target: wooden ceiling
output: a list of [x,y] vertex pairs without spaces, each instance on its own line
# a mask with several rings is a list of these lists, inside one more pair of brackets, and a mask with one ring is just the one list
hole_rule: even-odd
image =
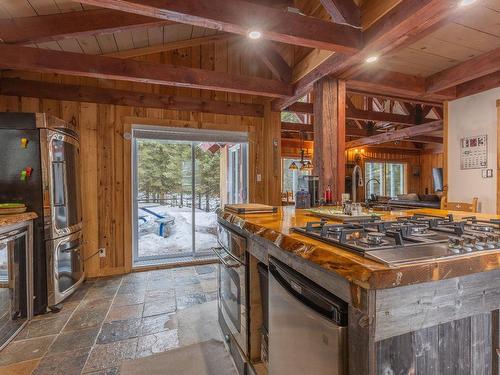
[[433,32],[407,47],[381,59],[381,63],[389,70],[426,77],[492,50],[500,48],[500,0],[490,0],[481,2],[473,7],[463,9],[447,23]]
[[[130,61],[121,62],[96,56],[63,55],[67,52],[89,55],[104,55],[129,59],[161,51],[167,45],[171,49],[187,48],[199,43],[212,43],[220,38],[235,38],[237,43],[245,43],[245,15],[231,13],[221,16],[214,11],[205,19],[191,12],[206,12],[208,7],[196,9],[198,2],[190,0],[191,8],[180,1],[164,1],[171,7],[180,7],[182,17],[163,11],[163,19],[147,17],[155,14],[154,2],[143,1],[151,6],[147,14],[137,7],[138,0],[87,0],[81,3],[67,0],[5,0],[0,2],[0,37],[5,43],[0,43],[0,66],[21,69],[170,85],[275,97],[274,109],[284,109],[311,90],[313,84],[322,77],[332,74],[345,79],[350,92],[374,93],[413,100],[414,107],[425,106],[427,101],[438,102],[482,90],[500,83],[500,0],[480,0],[472,6],[456,7],[457,0],[246,0],[238,5],[254,9],[250,3],[274,7],[292,6],[308,17],[302,19],[289,12],[276,13],[277,17],[284,17],[266,38],[272,41],[258,41],[261,50],[250,58],[259,58],[269,70],[267,78],[230,76],[212,71]],[[59,35],[45,18],[68,12],[78,19],[92,13],[92,25],[81,21],[84,31]],[[379,63],[368,65],[363,62],[367,54],[382,52]],[[224,0],[212,0],[211,5],[222,12],[234,3]],[[45,37],[37,34],[36,22],[45,22]],[[284,20],[295,21],[302,34],[298,35]],[[260,108],[237,108],[244,111],[260,115]],[[301,22],[317,27],[317,34],[304,27]],[[33,21],[31,35],[23,26]],[[96,93],[79,88],[88,98]],[[46,87],[38,87],[48,95],[54,90]],[[347,40],[334,35],[335,27]],[[127,13],[117,12],[123,6],[129,6]],[[434,130],[430,136],[440,137],[440,130]],[[123,97],[124,93],[109,93],[116,98]],[[71,18],[66,18],[66,27],[71,29]],[[351,125],[363,120],[353,116]],[[13,91],[18,84],[6,82]],[[267,16],[265,8],[260,10],[262,18]],[[88,4],[99,4],[106,8],[98,8]],[[186,103],[194,108],[200,103]],[[210,103],[219,111],[218,103]],[[364,47],[358,44],[363,37]],[[17,28],[8,26],[18,22]]]
[[[440,27],[416,42],[402,49],[382,57],[380,65],[388,70],[425,77],[456,65],[484,53],[500,47],[500,0],[482,0],[479,4],[461,10]],[[109,54],[134,49],[155,46],[176,41],[193,39],[217,34],[217,30],[184,24],[169,24],[164,26],[144,27],[129,30],[43,42],[28,45],[46,49],[91,54]],[[68,0],[7,0],[0,3],[0,19],[19,18],[95,9],[95,7]],[[356,0],[361,7],[363,29],[369,28],[383,15],[402,1],[400,0],[374,0],[368,1]],[[295,0],[295,6],[305,14],[318,18],[328,20],[330,16],[319,0]],[[303,47],[294,47],[283,45],[280,51],[291,65],[299,63],[312,49]]]

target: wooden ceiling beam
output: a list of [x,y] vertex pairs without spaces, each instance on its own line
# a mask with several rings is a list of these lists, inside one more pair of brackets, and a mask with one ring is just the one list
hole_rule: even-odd
[[165,95],[98,87],[65,84],[9,78],[0,78],[0,95],[6,95],[81,102],[86,102],[137,107],[158,108],[168,110],[190,111],[230,115],[258,117],[263,117],[264,110],[263,105],[209,100],[200,98]]
[[0,19],[0,39],[3,43],[14,44],[33,43],[38,42],[53,41],[62,39],[92,35],[103,33],[110,33],[127,30],[140,27],[151,27],[161,25],[171,24],[173,22],[168,21],[136,14],[122,12],[109,9],[94,9],[88,10],[37,16],[6,19]]
[[431,76],[426,79],[426,92],[433,93],[441,91],[487,75],[500,71],[500,48],[490,51],[445,70],[437,73]]
[[159,18],[166,20],[245,35],[251,30],[260,30],[264,39],[306,47],[323,49],[348,53],[354,53],[360,50],[363,44],[361,31],[348,26],[287,12],[270,7],[263,6],[246,1],[236,0],[166,0],[162,1],[154,0],[82,0],[81,3]]
[[[350,78],[347,82],[348,89],[367,92],[373,92],[377,94],[384,94],[408,98],[406,101],[410,98],[426,96],[429,101],[433,100],[433,95],[428,95],[425,88],[426,82],[425,78],[397,72],[389,71],[381,69],[369,69],[361,72]],[[449,91],[443,91],[438,94],[434,101],[441,101],[444,99],[454,99],[456,95],[454,90]]]
[[443,144],[443,137],[429,136],[421,135],[423,136],[417,136],[407,139],[413,142],[425,144]]
[[108,57],[82,54],[8,45],[0,45],[0,68],[14,69],[81,76],[106,79],[112,79],[136,82],[195,88],[273,97],[282,97],[291,95],[292,89],[290,85],[277,80],[273,80],[256,77],[244,76],[214,71],[155,63],[145,61],[127,60]]
[[290,82],[292,77],[292,69],[282,56],[271,42],[263,41],[259,41],[253,45],[254,50],[259,58],[264,64],[276,77],[285,82]]
[[351,148],[383,143],[397,141],[417,136],[422,135],[429,132],[441,130],[443,129],[443,124],[442,120],[437,120],[425,124],[412,126],[406,128],[375,135],[368,137],[363,138],[352,141],[346,143],[346,149]]
[[301,102],[296,102],[284,109],[284,111],[300,113],[307,114],[313,114],[313,103]]
[[456,89],[457,91],[457,97],[459,98],[479,93],[488,90],[495,88],[500,87],[500,71],[487,75],[465,83],[458,85]]
[[360,8],[355,4],[353,0],[319,0],[325,9],[329,14],[334,22],[341,23],[345,23],[350,25],[359,27],[361,24],[361,15]]
[[[403,0],[394,7],[363,33],[364,48],[356,54],[349,56],[334,53],[324,57],[320,63],[307,72],[302,72],[302,77],[295,86],[293,97],[274,100],[273,107],[282,109],[290,105],[310,91],[315,82],[327,75],[339,76],[353,66],[364,63],[364,59],[374,53],[379,55],[386,54],[402,45],[407,39],[423,32],[448,16],[457,6],[456,2],[448,0]],[[421,92],[425,93],[425,86]]]
[[169,51],[203,45],[216,42],[233,40],[240,37],[237,35],[226,33],[209,36],[176,41],[168,43],[160,44],[141,48],[137,48],[104,54],[104,56],[120,58],[126,59]]

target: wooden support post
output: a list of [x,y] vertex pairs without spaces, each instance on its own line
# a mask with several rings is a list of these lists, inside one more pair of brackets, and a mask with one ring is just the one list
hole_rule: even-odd
[[320,176],[319,191],[321,195],[329,184],[332,187],[334,200],[341,201],[341,194],[345,192],[345,151],[346,89],[344,81],[329,78],[325,78],[315,83],[314,88],[314,95],[315,99],[314,104],[314,132],[315,136],[314,149],[314,158],[313,162],[314,168],[313,174]]
[[262,131],[262,148],[264,152],[264,171],[263,175],[264,189],[264,203],[271,205],[277,206],[281,205],[281,112],[272,111],[270,100],[266,100],[264,104],[264,125]]

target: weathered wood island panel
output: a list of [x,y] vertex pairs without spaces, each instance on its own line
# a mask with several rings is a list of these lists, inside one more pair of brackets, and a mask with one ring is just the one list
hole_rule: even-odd
[[[500,321],[499,317],[500,301],[500,252],[485,254],[475,254],[461,258],[437,261],[396,268],[391,268],[346,251],[291,232],[291,227],[301,225],[312,219],[294,208],[283,208],[277,214],[255,215],[235,215],[219,211],[219,219],[248,238],[248,251],[252,256],[267,264],[268,257],[275,257],[318,284],[349,303],[348,332],[349,375],[414,375],[467,375],[499,375]],[[448,212],[436,210],[418,210],[424,212],[443,215]],[[397,216],[410,214],[417,211],[393,213]]]

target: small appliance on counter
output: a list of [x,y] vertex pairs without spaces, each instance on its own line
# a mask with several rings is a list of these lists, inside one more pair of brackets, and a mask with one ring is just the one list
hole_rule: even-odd
[[307,185],[307,189],[310,195],[310,206],[312,207],[316,207],[320,205],[319,183],[319,176],[305,176],[303,177]]
[[34,314],[46,313],[48,307],[54,308],[74,291],[84,279],[82,251],[82,220],[80,196],[79,165],[79,137],[73,126],[64,121],[43,113],[10,113],[0,113],[0,160],[2,160],[2,172],[0,176],[0,202],[13,203],[23,202],[29,211],[35,212],[38,216],[33,222]]
[[295,202],[295,208],[300,209],[307,209],[311,207],[311,200],[309,192],[304,190],[305,189],[302,189],[296,193]]

